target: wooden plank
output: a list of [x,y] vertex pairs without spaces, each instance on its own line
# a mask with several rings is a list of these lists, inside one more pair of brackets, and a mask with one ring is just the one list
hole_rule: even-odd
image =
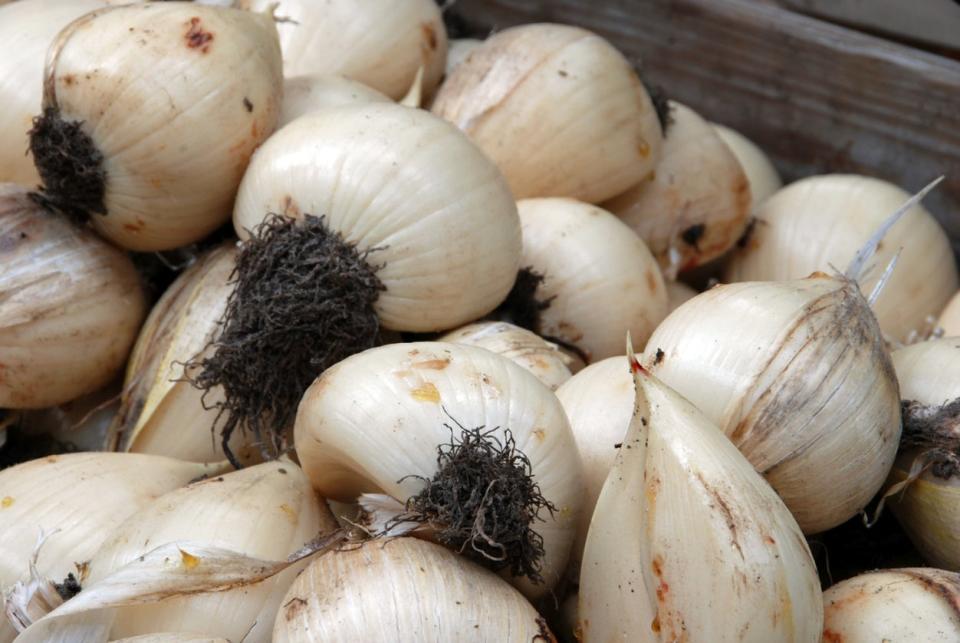
[[770,4],[737,0],[460,0],[454,7],[466,20],[500,29],[520,23],[547,21],[585,26],[607,37],[629,57],[641,61],[644,75],[679,101],[689,104],[710,119],[727,124],[743,132],[766,150],[788,180],[827,172],[853,172],[874,175],[915,191],[940,174],[948,178],[925,203],[949,232],[960,255],[960,63],[782,9]]
[[954,0],[927,0],[919,2],[905,2],[901,0],[780,0],[786,7],[834,21],[903,37],[916,42],[933,44],[960,51],[960,4]]

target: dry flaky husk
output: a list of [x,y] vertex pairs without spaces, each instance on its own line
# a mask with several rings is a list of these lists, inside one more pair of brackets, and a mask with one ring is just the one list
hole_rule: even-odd
[[849,643],[891,641],[945,643],[960,640],[960,574],[929,568],[905,568],[869,572],[836,584],[824,593],[824,618],[823,643]]
[[146,311],[146,303],[137,272],[127,256],[90,233],[44,210],[23,187],[0,183],[0,353],[0,408],[39,408],[61,404],[105,386],[123,366]]
[[[219,387],[204,393],[187,380],[187,376],[196,372],[186,365],[199,356],[220,331],[219,323],[233,288],[229,278],[235,266],[236,249],[231,245],[223,245],[201,257],[175,280],[151,311],[137,341],[128,364],[123,396],[113,431],[116,435],[118,450],[158,454],[198,462],[213,462],[225,459],[220,437],[213,434],[217,411],[213,406],[223,396]],[[249,461],[254,454],[247,437],[238,430],[230,443],[243,461]]]
[[417,641],[440,643],[450,641],[555,641],[544,620],[519,592],[501,578],[443,547],[414,538],[403,538],[369,541],[358,547],[328,553],[316,559],[294,582],[285,596],[274,626],[273,639],[276,643],[306,643],[316,641]]
[[[70,572],[77,572],[75,565],[89,560],[103,541],[110,536],[127,517],[146,506],[160,495],[178,488],[203,475],[218,472],[214,467],[149,455],[92,452],[51,456],[28,462],[0,471],[0,590],[6,590],[29,576],[29,562],[41,534],[47,535],[36,566],[40,575],[62,581]],[[12,640],[12,632],[0,625],[0,641]]]
[[717,286],[683,304],[664,321],[647,344],[645,360],[652,372],[698,406],[735,444],[781,496],[807,534],[817,533],[844,522],[863,508],[883,484],[893,462],[900,434],[898,385],[880,328],[857,284],[844,277],[817,273],[806,279],[788,282],[754,282]]
[[960,571],[960,337],[949,337],[915,344],[893,352],[893,361],[900,381],[904,424],[900,455],[891,474],[891,482],[896,483],[886,493],[890,507],[916,547],[930,564],[952,571]]
[[[311,489],[300,468],[287,460],[258,465],[198,482],[165,494],[126,519],[87,564],[85,589],[45,619],[35,622],[31,629],[42,635],[44,627],[56,625],[62,616],[90,611],[89,618],[80,621],[83,627],[101,625],[104,632],[119,637],[181,629],[234,640],[269,641],[273,620],[282,598],[298,569],[302,569],[300,550],[320,533],[337,532],[336,522]],[[109,606],[121,609],[96,612]]]

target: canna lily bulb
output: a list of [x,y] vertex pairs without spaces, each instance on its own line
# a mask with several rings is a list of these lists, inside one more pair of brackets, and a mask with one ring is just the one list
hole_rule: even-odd
[[607,641],[819,641],[823,616],[822,598],[815,566],[803,534],[782,501],[727,438],[694,406],[645,370],[630,354],[636,394],[632,418],[615,463],[601,492],[588,533],[580,577],[579,634],[582,642]]

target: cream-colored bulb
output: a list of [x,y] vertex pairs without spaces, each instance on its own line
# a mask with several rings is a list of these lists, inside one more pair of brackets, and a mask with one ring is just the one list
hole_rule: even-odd
[[574,578],[578,573],[589,526],[601,490],[625,437],[635,398],[634,386],[627,362],[621,355],[593,363],[580,371],[558,389],[556,393],[568,418],[582,463],[584,475],[584,507],[570,559],[570,565]]
[[824,593],[824,616],[823,643],[867,643],[889,641],[941,643],[960,641],[960,575],[936,569],[922,568],[908,568],[868,572],[834,585]]
[[465,326],[440,337],[437,341],[477,346],[484,348],[508,358],[532,373],[543,383],[554,391],[572,376],[567,364],[570,359],[554,345],[532,332],[505,322],[480,322]]
[[699,407],[738,447],[781,496],[806,533],[817,533],[846,521],[866,506],[886,478],[894,459],[900,434],[898,385],[879,326],[854,281],[818,273],[804,280],[781,282],[754,282],[715,286],[678,307],[654,332],[645,348],[645,362],[655,375]]
[[666,130],[662,154],[652,174],[602,205],[621,218],[644,240],[668,276],[675,277],[677,272],[694,268],[720,256],[733,247],[746,229],[751,205],[750,187],[747,176],[736,157],[708,122],[687,106],[670,101],[671,121]]
[[359,82],[335,75],[310,74],[299,76],[289,77],[284,80],[283,103],[277,127],[282,127],[302,115],[328,108],[379,102],[393,102],[386,95]]
[[510,28],[493,35],[476,48],[449,74],[430,109],[467,133],[501,169],[517,199],[536,197],[569,197],[596,203],[620,193],[650,174],[660,154],[662,134],[651,99],[626,58],[602,37],[581,28],[555,24],[534,24]]
[[106,386],[122,368],[146,313],[146,302],[138,274],[129,257],[65,218],[43,210],[25,189],[11,184],[0,184],[0,351],[0,407],[20,409],[58,405]]
[[[279,46],[272,16],[184,2],[127,4],[85,15],[62,30],[50,50],[44,76],[43,119],[38,121],[31,135],[31,148],[44,184],[45,195],[63,209],[88,217],[96,231],[120,246],[141,251],[171,249],[201,239],[226,221],[250,155],[274,129],[279,113],[283,79]],[[64,149],[69,150],[68,163],[63,160]]]
[[789,641],[814,643],[820,640],[823,609],[820,586],[812,556],[799,527],[781,500],[730,441],[692,404],[634,363],[636,399],[632,408],[615,421],[616,426],[627,429],[615,461],[600,494],[589,528],[580,575],[578,616],[580,641]]
[[256,152],[241,185],[234,210],[234,226],[242,239],[272,212],[299,218],[306,214],[324,217],[324,224],[358,249],[384,287],[374,306],[383,326],[394,330],[421,331],[447,330],[480,318],[498,305],[508,295],[519,267],[521,237],[515,202],[497,168],[457,129],[425,111],[392,104],[373,104],[332,109],[301,117],[274,135]]
[[446,32],[438,6],[433,0],[326,0],[320,3],[313,0],[240,0],[240,6],[261,12],[275,6],[274,15],[287,19],[278,24],[285,72],[288,76],[308,74],[338,74],[367,85],[395,99],[402,98],[412,84],[419,68],[424,67],[424,87],[428,95],[437,86],[444,72],[447,48]]
[[758,146],[738,131],[720,124],[712,123],[714,130],[727,145],[739,162],[747,177],[750,188],[751,198],[751,211],[782,187],[783,183],[776,169],[770,160]]
[[274,626],[273,639],[274,643],[311,643],[317,641],[412,641],[443,643],[451,641],[553,641],[546,622],[519,592],[499,577],[443,547],[414,538],[405,537],[383,541],[369,541],[360,546],[332,552],[319,557],[296,579],[285,597]]
[[545,278],[536,291],[536,298],[550,304],[541,314],[539,332],[549,339],[555,338],[580,349],[593,361],[621,353],[624,338],[629,331],[637,341],[644,341],[667,314],[667,293],[659,268],[642,240],[612,214],[598,207],[570,199],[523,199],[518,205],[523,234],[522,266],[531,268]]
[[[482,427],[503,444],[512,436],[517,450],[528,458],[530,471],[543,497],[557,508],[554,513],[540,508],[529,527],[543,539],[542,584],[519,578],[513,580],[529,596],[543,595],[559,580],[566,564],[581,507],[580,463],[568,422],[556,396],[530,372],[494,352],[472,346],[434,342],[386,345],[354,355],[325,371],[304,394],[297,416],[294,433],[296,452],[308,477],[321,495],[348,502],[365,493],[383,493],[402,505],[439,471],[438,447],[461,439],[461,427]],[[486,489],[473,491],[484,495]]]
[[[823,175],[802,180],[787,186],[763,203],[755,212],[757,222],[745,246],[732,257],[726,273],[727,281],[783,280],[796,279],[831,265],[840,268],[846,265],[888,214],[907,199],[907,193],[892,184],[873,178],[851,175]],[[884,333],[893,341],[904,341],[912,331],[921,331],[929,316],[936,316],[960,286],[957,267],[948,238],[933,216],[920,205],[916,205],[886,234],[873,260],[876,268],[859,281],[865,294],[871,291],[894,256],[900,253],[896,268],[873,307]]]

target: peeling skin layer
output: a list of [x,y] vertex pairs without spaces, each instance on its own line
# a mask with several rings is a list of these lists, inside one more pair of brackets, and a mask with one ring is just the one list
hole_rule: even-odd
[[86,221],[91,213],[106,215],[107,211],[104,201],[106,176],[102,163],[103,157],[89,136],[83,130],[83,122],[62,120],[58,108],[46,107],[40,116],[35,118],[30,133],[30,150],[43,183],[39,196],[40,200],[78,221]]
[[917,448],[923,450],[932,463],[931,471],[933,475],[946,480],[960,473],[960,397],[941,405],[925,405],[915,401],[906,400],[902,402],[903,428],[901,443],[901,450],[909,450]]

